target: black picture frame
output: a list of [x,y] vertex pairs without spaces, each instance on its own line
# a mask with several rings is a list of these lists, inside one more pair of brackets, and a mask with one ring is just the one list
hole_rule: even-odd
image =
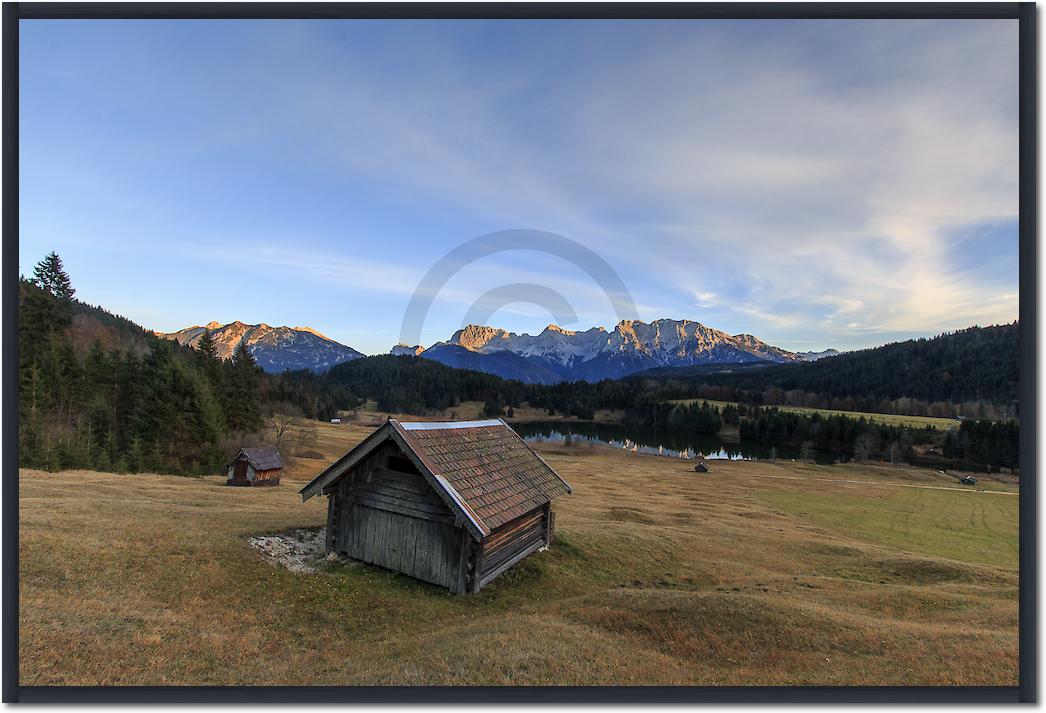
[[[773,2],[475,3],[226,3],[4,2],[3,7],[3,259],[4,452],[3,459],[3,701],[42,703],[477,703],[767,703],[988,703],[1037,701],[1038,614],[1037,521],[1037,281],[1037,22],[1034,2],[803,3]],[[268,19],[433,18],[561,19],[565,18],[662,19],[1017,19],[1019,24],[1019,194],[1020,384],[1021,414],[1019,526],[1019,684],[1014,687],[523,687],[43,687],[19,685],[19,591],[18,376],[18,148],[19,20],[50,19]]]

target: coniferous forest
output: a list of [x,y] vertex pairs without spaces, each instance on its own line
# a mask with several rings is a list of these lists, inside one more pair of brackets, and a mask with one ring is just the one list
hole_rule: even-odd
[[[242,342],[228,361],[220,359],[208,334],[193,348],[162,339],[126,319],[80,301],[58,255],[50,253],[37,265],[31,278],[19,281],[20,463],[49,470],[78,467],[123,472],[217,473],[239,446],[262,442],[267,419],[275,412],[322,421],[372,399],[380,411],[428,415],[451,410],[464,401],[481,401],[485,416],[507,415],[524,403],[550,414],[591,420],[600,408],[621,412],[627,424],[712,435],[727,427],[744,439],[889,460],[911,457],[914,444],[935,443],[946,458],[979,465],[1017,467],[1020,426],[1006,414],[1016,410],[1016,325],[964,331],[930,340],[907,342],[808,364],[745,370],[737,374],[646,374],[619,380],[526,384],[410,356],[373,356],[342,363],[321,374],[306,371],[264,374]],[[948,416],[958,402],[975,412],[954,431],[888,426],[839,415],[801,414],[775,408],[773,404],[839,408],[870,405],[869,411],[917,410],[930,403]],[[706,397],[736,404],[722,408],[702,403],[680,405],[671,400]],[[898,361],[909,364],[900,377],[895,371]]]
[[703,375],[697,379],[711,386],[722,386],[760,395],[768,403],[912,415],[986,417],[1017,416],[1019,325],[1015,323],[989,327],[973,327],[927,339],[910,340],[844,354],[810,363],[777,365],[729,373]]
[[243,344],[227,362],[218,358],[208,335],[195,349],[156,337],[128,320],[80,303],[58,255],[52,253],[38,264],[31,279],[22,279],[19,287],[20,461],[23,466],[48,469],[83,468],[129,472],[213,473],[219,470],[240,445],[260,442],[265,417],[275,409],[312,415],[334,410],[336,393],[320,390],[304,377],[290,381],[263,373]]

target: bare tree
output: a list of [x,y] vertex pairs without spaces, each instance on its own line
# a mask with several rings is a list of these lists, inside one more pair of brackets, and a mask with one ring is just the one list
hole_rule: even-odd
[[891,465],[896,464],[896,461],[900,458],[901,452],[901,447],[895,440],[889,444],[888,453]]
[[862,433],[856,440],[854,446],[854,459],[862,462],[866,462],[871,454],[878,446],[878,440],[872,433]]
[[301,410],[290,404],[282,404],[275,404],[275,409],[268,420],[268,426],[278,450],[289,450],[293,448],[295,452],[312,445],[316,442],[318,436],[316,426],[301,416]]
[[276,411],[268,418],[268,426],[272,435],[278,451],[285,443],[289,432],[299,417],[282,411]]
[[296,453],[300,453],[305,449],[314,446],[318,439],[318,432],[315,424],[309,421],[302,420],[301,422],[293,427],[293,436]]

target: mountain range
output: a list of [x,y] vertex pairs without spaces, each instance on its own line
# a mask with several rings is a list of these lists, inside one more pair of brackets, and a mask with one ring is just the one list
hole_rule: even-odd
[[469,325],[459,330],[449,339],[425,349],[419,346],[396,345],[391,354],[419,356],[454,367],[476,370],[529,383],[552,383],[560,381],[596,381],[609,378],[619,378],[654,368],[719,364],[786,363],[806,361],[816,355],[800,355],[768,344],[748,334],[731,335],[690,320],[659,319],[649,323],[636,320],[623,320],[610,332],[600,326],[584,331],[570,331],[551,324],[538,335],[518,334],[487,326]]
[[171,333],[155,332],[158,336],[195,347],[204,332],[210,332],[215,344],[217,355],[224,360],[230,358],[239,344],[245,341],[249,351],[261,368],[270,373],[307,369],[317,372],[322,372],[337,364],[363,357],[362,353],[327,337],[309,327],[272,327],[266,324],[250,325],[237,321],[223,325],[214,321],[204,326],[193,326]]
[[818,352],[813,351],[801,352],[795,353],[805,361],[812,362],[825,358],[839,355],[843,353],[838,350],[829,348]]
[[[623,377],[652,369],[729,364],[761,364],[811,361],[835,355],[837,351],[794,353],[766,343],[749,334],[731,335],[690,320],[659,319],[649,323],[636,320],[621,321],[610,332],[601,326],[576,332],[551,324],[537,335],[519,334],[488,326],[469,325],[430,347],[397,345],[391,349],[391,355],[421,357],[453,367],[483,372],[528,383],[554,383],[562,381],[596,381]],[[210,332],[220,357],[228,360],[238,345],[244,341],[261,368],[270,373],[304,369],[322,372],[335,365],[365,356],[360,352],[307,327],[272,327],[266,324],[250,325],[238,321],[227,324],[214,322],[169,333],[156,332],[158,336],[195,347],[204,332]]]

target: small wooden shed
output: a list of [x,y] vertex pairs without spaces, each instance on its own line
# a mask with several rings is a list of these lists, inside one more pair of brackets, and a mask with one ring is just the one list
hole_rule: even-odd
[[303,501],[321,493],[328,496],[326,549],[463,593],[474,593],[525,557],[551,543],[554,529],[553,498],[572,491],[567,483],[502,420],[451,422],[402,422],[390,419],[301,490]]
[[273,447],[242,448],[228,465],[227,485],[240,486],[273,486],[279,484],[281,471],[284,465],[277,449]]

